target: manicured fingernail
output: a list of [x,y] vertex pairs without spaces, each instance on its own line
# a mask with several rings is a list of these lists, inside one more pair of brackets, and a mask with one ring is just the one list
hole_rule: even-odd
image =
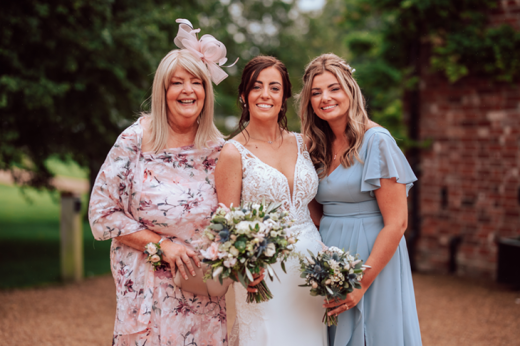
[[199,262],[198,265],[199,269],[201,266],[201,264]]
[[196,276],[195,272],[190,273],[193,275],[191,276]]
[[185,278],[183,279],[188,280],[188,276],[187,275],[183,277]]

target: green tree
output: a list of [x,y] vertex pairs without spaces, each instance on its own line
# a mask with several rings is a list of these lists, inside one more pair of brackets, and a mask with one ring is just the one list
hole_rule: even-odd
[[39,1],[21,0],[3,4],[0,16],[3,26],[0,36],[0,163],[0,169],[11,169],[16,166],[33,171],[29,184],[38,187],[48,187],[48,179],[51,175],[44,162],[55,154],[62,159],[73,159],[95,174],[107,151],[120,130],[137,111],[148,90],[153,72],[158,60],[171,39],[163,27],[171,25],[172,17],[177,10],[154,1],[107,1],[103,0],[51,1]]
[[[216,88],[217,95],[216,110],[218,125],[222,128],[225,115],[238,115],[236,104],[236,91],[239,81],[239,72],[250,58],[259,54],[270,54],[285,59],[288,66],[303,66],[301,58],[306,56],[302,37],[297,29],[305,15],[298,12],[295,1],[286,0],[202,1],[174,3],[156,0],[21,0],[4,3],[0,15],[3,26],[0,37],[0,169],[12,170],[16,167],[32,172],[31,179],[27,184],[42,188],[50,188],[49,179],[52,175],[45,162],[52,156],[65,160],[73,160],[89,170],[92,181],[117,135],[137,117],[138,113],[149,106],[144,100],[149,96],[154,72],[161,58],[170,50],[176,48],[173,43],[177,30],[176,18],[187,18],[204,33],[212,34],[226,45],[230,62],[238,55],[241,59],[237,65],[227,71],[231,76]],[[287,55],[283,42],[290,42],[294,47],[291,55]],[[297,128],[297,120],[292,122],[292,127]]]

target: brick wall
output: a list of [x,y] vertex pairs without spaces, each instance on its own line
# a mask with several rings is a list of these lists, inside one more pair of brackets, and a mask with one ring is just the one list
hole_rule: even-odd
[[[442,75],[429,73],[425,65],[421,73],[420,92],[421,110],[419,131],[421,140],[431,140],[431,146],[421,153],[420,205],[421,233],[417,250],[417,266],[419,270],[448,272],[450,240],[460,236],[461,242],[456,258],[458,274],[494,278],[496,274],[497,248],[496,241],[499,237],[520,236],[520,84],[503,84],[476,77],[467,77],[451,85]],[[499,6],[490,16],[492,24],[509,23],[520,29],[520,1],[499,1]]]

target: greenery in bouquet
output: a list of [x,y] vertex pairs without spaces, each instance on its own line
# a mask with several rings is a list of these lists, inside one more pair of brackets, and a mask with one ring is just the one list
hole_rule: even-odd
[[[223,279],[230,278],[241,283],[246,289],[253,280],[255,274],[259,275],[264,268],[272,281],[276,274],[271,266],[279,260],[285,273],[285,263],[297,240],[294,236],[287,234],[286,229],[290,227],[293,222],[287,218],[289,213],[280,209],[281,204],[277,203],[266,204],[262,203],[244,203],[238,207],[227,207],[221,204],[212,217],[210,223],[204,231],[203,235],[211,244],[201,251],[203,262],[210,266],[205,278],[218,279],[222,283]],[[259,290],[255,293],[248,292],[247,303],[267,301],[272,298],[272,294],[264,280],[255,287]]]
[[[328,248],[323,245],[323,249],[316,256],[309,250],[310,257],[300,258],[301,270],[301,277],[305,279],[305,284],[298,286],[303,287],[311,287],[310,294],[313,296],[324,296],[329,300],[345,300],[347,295],[355,289],[361,289],[360,282],[363,276],[365,269],[370,267],[363,264],[363,261],[356,256],[352,256],[348,251],[346,252],[336,247],[332,247]],[[328,326],[337,325],[337,316],[328,316],[327,314],[331,309],[326,309],[323,320]]]

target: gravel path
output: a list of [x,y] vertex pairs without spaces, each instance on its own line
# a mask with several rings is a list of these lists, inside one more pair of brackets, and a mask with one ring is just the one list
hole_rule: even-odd
[[[48,345],[57,346],[110,345],[115,307],[114,287],[111,276],[103,276],[85,280],[82,284],[75,284],[31,289],[0,291],[0,344],[4,346]],[[505,346],[520,345],[520,293],[500,288],[493,284],[487,287],[475,282],[453,277],[416,274],[414,278],[419,315],[424,346],[467,346]],[[233,320],[233,307],[229,306],[229,321]]]

